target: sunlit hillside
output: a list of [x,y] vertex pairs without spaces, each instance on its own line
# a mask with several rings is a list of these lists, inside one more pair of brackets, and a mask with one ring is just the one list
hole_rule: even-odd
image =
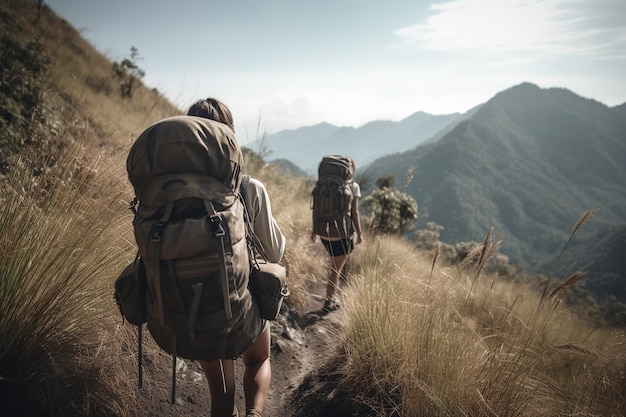
[[[97,51],[81,37],[77,30],[51,12],[44,2],[11,0],[1,2],[0,26],[2,35],[2,69],[3,73],[2,102],[5,120],[11,119],[16,126],[19,119],[26,121],[41,121],[37,131],[28,131],[22,126],[17,126],[26,136],[22,142],[39,147],[49,148],[62,136],[77,140],[89,138],[94,146],[125,149],[143,126],[180,111],[165,99],[158,91],[140,86],[133,91],[132,99],[123,98],[120,93],[120,80],[114,76],[111,60]],[[20,111],[16,99],[31,106]],[[129,39],[129,56],[131,52],[132,43]],[[35,106],[38,97],[40,102]]]
[[[52,14],[43,2],[8,0],[0,3],[0,22],[2,29],[2,80],[13,80],[0,88],[2,170],[0,189],[0,415],[97,416],[157,416],[149,401],[169,395],[167,382],[147,377],[143,391],[137,391],[137,339],[133,328],[123,323],[112,296],[114,280],[136,253],[128,204],[132,197],[125,170],[126,155],[132,141],[148,124],[180,112],[156,91],[138,84],[131,97],[122,97],[109,60],[91,48],[74,29]],[[395,416],[626,416],[626,356],[624,328],[610,327],[594,316],[570,309],[562,300],[583,276],[576,272],[567,277],[546,279],[538,286],[519,276],[503,276],[485,267],[496,257],[500,241],[489,234],[458,263],[438,245],[420,249],[399,238],[368,233],[351,259],[342,293],[342,322],[333,332],[338,349],[331,356],[319,359],[318,379],[333,386],[324,395],[294,396],[298,416],[336,415]],[[246,150],[246,170],[266,183],[277,220],[288,240],[286,263],[291,293],[287,303],[295,317],[302,313],[311,288],[326,272],[322,248],[309,242],[311,183],[295,178]],[[144,357],[146,373],[169,369],[171,361],[146,337]],[[34,56],[42,70],[30,68]],[[272,361],[292,360],[277,354]],[[174,406],[164,413],[176,416]]]

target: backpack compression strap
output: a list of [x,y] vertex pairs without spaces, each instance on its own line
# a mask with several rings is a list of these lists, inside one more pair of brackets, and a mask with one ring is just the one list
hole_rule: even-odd
[[[226,309],[226,317],[229,321],[233,317],[231,308],[229,294],[228,269],[226,265],[225,245],[224,242],[226,235],[226,233],[222,225],[223,218],[218,215],[213,204],[210,200],[204,200],[206,209],[211,221],[214,233],[220,243],[217,245],[219,254],[220,274],[222,278],[222,289],[225,311]],[[195,318],[195,312],[192,311],[190,316]]]
[[165,212],[161,219],[153,224],[152,230],[150,234],[150,242],[148,248],[148,256],[151,272],[149,276],[152,282],[152,286],[155,291],[159,321],[160,326],[165,324],[162,300],[162,294],[160,278],[160,258],[162,235],[165,225],[171,214],[173,207],[173,203],[166,204]]

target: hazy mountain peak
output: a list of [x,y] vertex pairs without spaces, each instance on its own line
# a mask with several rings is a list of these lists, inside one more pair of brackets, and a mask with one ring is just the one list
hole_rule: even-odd
[[[462,117],[458,114],[435,116],[422,112],[418,112],[398,122],[383,120],[372,121],[360,127],[339,127],[326,123],[300,128],[295,130],[283,131],[266,137],[264,143],[271,149],[273,157],[290,161],[310,174],[315,174],[320,158],[326,154],[344,154],[352,156],[359,166],[363,166],[384,155],[402,152],[415,147],[436,135],[453,124]],[[249,147],[254,148],[256,142],[252,142]]]

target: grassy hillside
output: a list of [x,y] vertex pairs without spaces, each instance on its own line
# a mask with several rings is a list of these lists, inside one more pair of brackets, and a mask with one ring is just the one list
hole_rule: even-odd
[[[157,91],[143,87],[137,88],[131,100],[121,97],[119,82],[114,76],[111,61],[86,42],[73,27],[53,14],[43,2],[32,1],[6,0],[1,3],[0,18],[3,39],[2,60],[3,81],[1,95],[3,110],[11,109],[13,118],[23,119],[16,130],[25,136],[21,142],[38,148],[54,146],[50,142],[42,143],[44,134],[57,138],[70,134],[74,140],[91,133],[96,137],[94,146],[127,147],[137,133],[139,128],[166,116],[180,112]],[[41,122],[37,127],[40,131],[29,131],[24,125],[32,120]],[[19,103],[24,109],[16,109]],[[129,53],[132,45],[129,39]],[[29,100],[22,99],[28,94]]]
[[[124,165],[131,140],[152,122],[178,112],[157,91],[140,87],[131,98],[122,98],[115,82],[109,79],[112,64],[81,40],[76,31],[33,1],[7,1],[0,3],[0,17],[13,43],[23,45],[38,39],[49,60],[38,84],[18,84],[34,88],[34,102],[12,100],[24,109],[2,113],[3,122],[14,122],[5,115],[37,113],[40,117],[14,124],[22,139],[6,153],[6,172],[0,180],[0,390],[2,415],[16,415],[15,410],[53,416],[124,416],[149,415],[147,388],[167,398],[168,382],[156,381],[139,392],[136,387],[136,340],[132,327],[123,324],[112,298],[112,286],[118,272],[132,259],[135,250],[128,202],[131,196]],[[419,252],[402,240],[369,235],[350,261],[347,282],[342,291],[344,322],[336,331],[338,351],[319,368],[334,364],[333,395],[325,397],[340,415],[433,416],[625,416],[626,360],[624,331],[588,321],[560,301],[580,277],[575,273],[565,280],[546,280],[540,288],[528,282],[514,283],[484,272],[485,263],[497,252],[499,240],[487,235],[461,264],[445,264],[437,252]],[[309,195],[311,184],[290,176],[246,151],[246,171],[260,178],[267,186],[278,221],[289,242],[285,259],[292,293],[288,303],[300,315],[311,283],[321,280],[326,269],[322,249],[308,240],[310,221]],[[145,341],[146,369],[168,368],[170,362],[149,339]],[[312,417],[319,404],[305,404],[298,408]],[[11,89],[4,89],[5,97],[17,97]],[[305,396],[293,399],[306,403]]]

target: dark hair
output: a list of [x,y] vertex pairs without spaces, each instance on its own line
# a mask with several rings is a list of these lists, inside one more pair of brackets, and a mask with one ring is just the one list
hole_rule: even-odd
[[190,108],[187,113],[188,116],[197,116],[206,118],[226,124],[234,130],[234,123],[231,111],[229,110],[227,106],[218,100],[213,98],[207,98],[196,101]]
[[351,166],[351,170],[352,168],[353,174],[356,170],[356,165],[353,158],[349,157],[347,158],[349,159]]

